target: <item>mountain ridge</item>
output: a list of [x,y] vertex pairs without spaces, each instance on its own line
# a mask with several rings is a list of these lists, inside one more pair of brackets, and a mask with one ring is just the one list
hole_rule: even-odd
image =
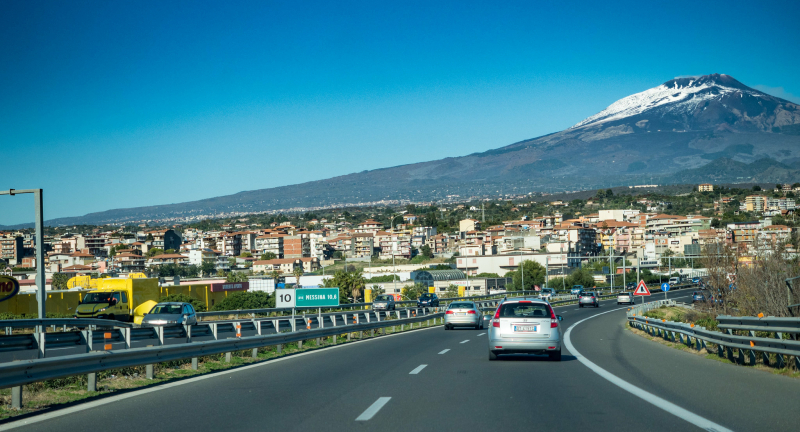
[[[800,162],[800,106],[751,88],[723,73],[696,77],[675,78],[655,87],[616,101],[600,112],[567,129],[469,155],[375,169],[299,184],[254,190],[189,202],[110,210],[48,221],[55,224],[118,222],[181,217],[219,212],[249,212],[394,200],[433,201],[455,194],[463,197],[596,188],[657,181],[678,183],[683,179],[701,182],[735,178],[739,184],[758,178],[769,182],[797,179],[798,171],[791,166]],[[775,161],[766,172],[751,164],[764,160]]]

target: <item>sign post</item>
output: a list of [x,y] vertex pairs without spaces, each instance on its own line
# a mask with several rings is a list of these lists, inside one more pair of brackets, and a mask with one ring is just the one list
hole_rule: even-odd
[[[633,294],[634,296],[650,296],[651,294],[649,290],[643,280],[640,280],[638,284],[636,289]],[[642,303],[644,303],[644,298],[642,297]]]

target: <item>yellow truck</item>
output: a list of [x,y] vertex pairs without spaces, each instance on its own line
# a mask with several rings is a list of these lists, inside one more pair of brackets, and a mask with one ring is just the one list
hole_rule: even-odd
[[113,278],[93,279],[94,286],[92,290],[85,294],[75,311],[75,318],[95,318],[116,320],[141,324],[144,314],[149,312],[161,296],[161,290],[158,284],[158,280],[154,278],[135,278],[131,279]]

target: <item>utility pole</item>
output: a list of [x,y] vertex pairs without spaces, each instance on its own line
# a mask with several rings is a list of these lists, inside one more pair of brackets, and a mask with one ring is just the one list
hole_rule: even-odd
[[38,306],[37,307],[39,320],[46,318],[46,309],[45,305],[46,297],[46,284],[44,264],[43,237],[43,189],[36,189],[18,190],[10,189],[6,191],[0,191],[0,195],[10,195],[25,194],[30,193],[34,194],[35,214],[35,251],[36,271],[37,299]]

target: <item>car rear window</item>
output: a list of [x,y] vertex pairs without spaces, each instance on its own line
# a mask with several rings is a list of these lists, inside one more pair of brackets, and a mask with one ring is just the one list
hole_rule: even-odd
[[380,295],[376,297],[376,301],[389,301],[393,299],[393,297],[388,295]]
[[464,308],[470,309],[474,307],[474,304],[469,302],[456,302],[450,304],[449,308],[453,309]]
[[585,296],[594,296],[594,293],[592,292],[583,292],[582,295]]
[[550,309],[546,304],[534,303],[506,303],[501,306],[499,317],[502,318],[521,318],[550,317]]

